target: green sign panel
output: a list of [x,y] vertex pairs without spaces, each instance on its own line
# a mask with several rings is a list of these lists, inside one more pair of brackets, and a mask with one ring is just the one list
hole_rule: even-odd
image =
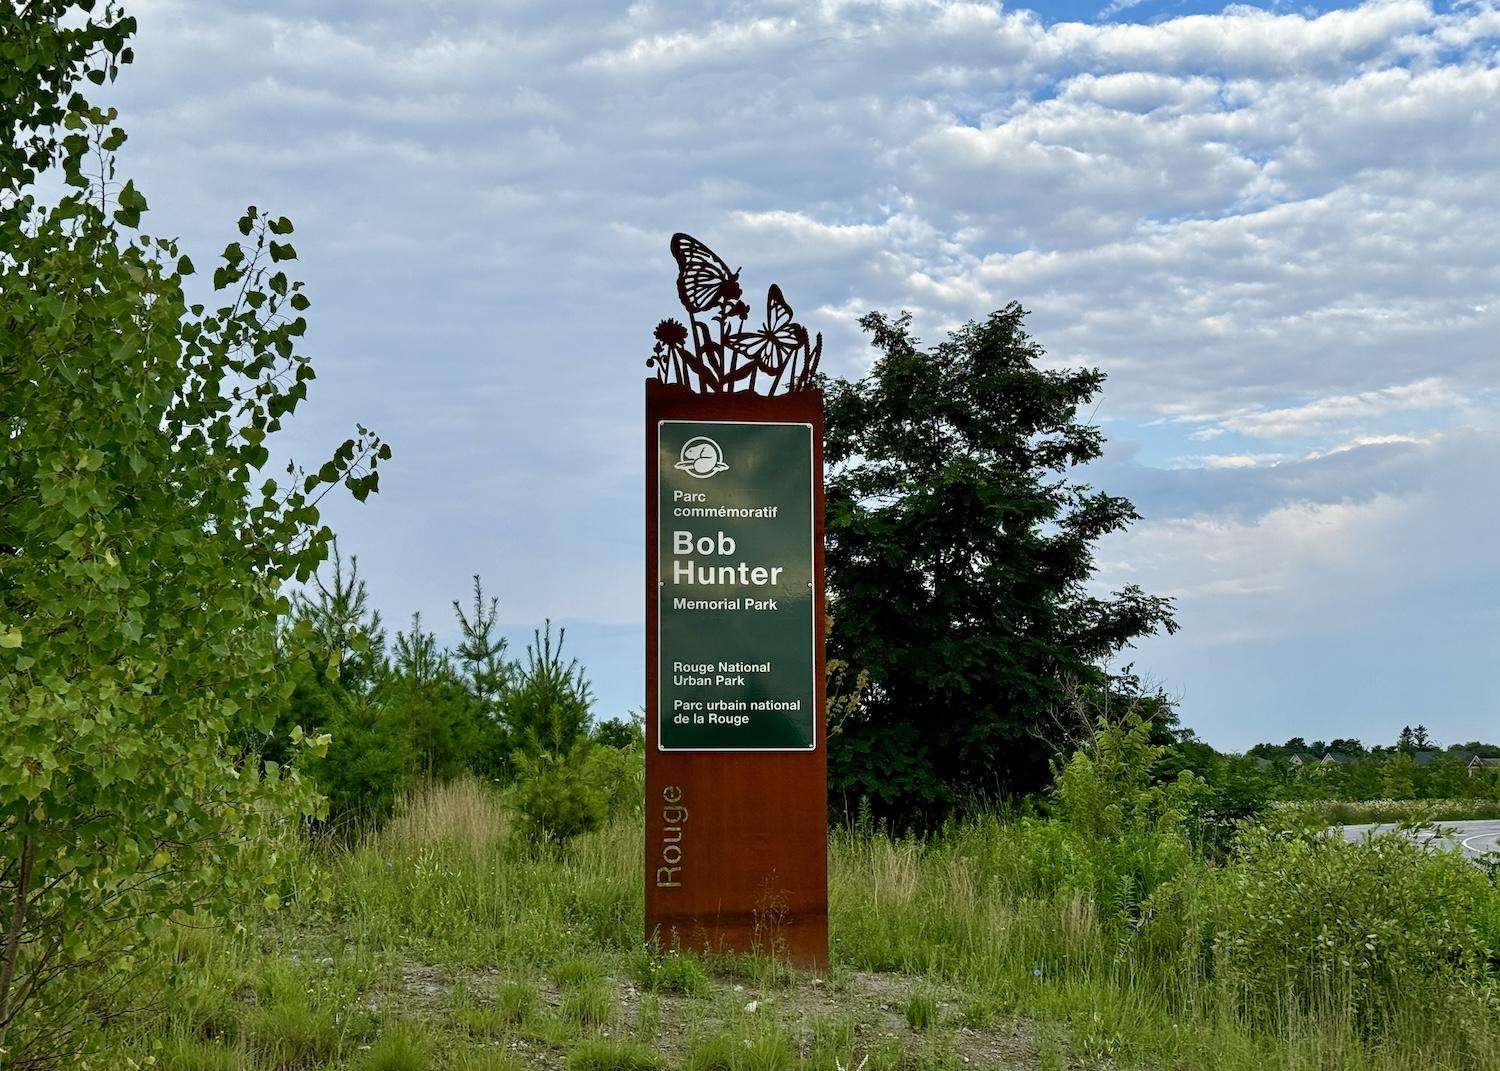
[[807,424],[667,420],[658,422],[658,739],[661,750],[802,751],[814,749],[816,707],[812,426]]

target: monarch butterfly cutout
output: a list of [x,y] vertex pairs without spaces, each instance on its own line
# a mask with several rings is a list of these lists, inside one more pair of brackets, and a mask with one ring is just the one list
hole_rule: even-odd
[[738,280],[740,268],[731,272],[724,261],[703,243],[683,233],[676,233],[671,240],[671,249],[679,267],[677,286],[680,300],[690,313],[700,313],[725,306],[739,299],[742,293]]
[[768,290],[765,326],[756,331],[740,333],[731,336],[730,344],[742,348],[767,374],[774,374],[780,370],[793,353],[807,342],[806,329],[793,321],[793,311],[785,300],[778,285],[772,284]]
[[750,309],[743,299],[739,268],[731,271],[726,262],[702,242],[682,232],[671,237],[670,248],[678,267],[677,294],[687,314],[688,325],[672,319],[660,321],[654,333],[656,343],[648,362],[661,381],[678,383],[702,393],[738,391],[787,394],[811,388],[821,355],[822,335],[810,343],[808,330],[793,319],[793,311],[778,285],[772,284],[767,293],[765,322],[759,329],[745,330]]

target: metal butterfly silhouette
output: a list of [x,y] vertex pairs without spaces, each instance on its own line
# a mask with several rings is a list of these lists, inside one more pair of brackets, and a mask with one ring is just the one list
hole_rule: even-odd
[[677,290],[683,305],[693,314],[724,307],[739,299],[743,293],[738,280],[740,268],[731,272],[725,262],[703,243],[680,231],[671,238],[671,251],[678,264]]
[[765,371],[773,374],[780,370],[790,356],[807,342],[807,331],[793,320],[793,312],[777,284],[772,284],[768,290],[766,319],[763,327],[755,331],[737,333],[730,336],[729,342],[754,360]]
[[[654,333],[655,345],[647,364],[656,370],[658,380],[675,382],[700,392],[759,391],[769,395],[812,389],[822,351],[822,335],[810,342],[808,330],[798,323],[779,286],[772,284],[767,293],[765,322],[759,329],[744,330],[750,312],[739,279],[740,269],[730,270],[726,262],[700,241],[682,232],[671,237],[670,248],[678,267],[676,283],[679,298],[687,313],[686,324],[670,318],[659,323]],[[763,386],[756,382],[759,372],[770,378]]]

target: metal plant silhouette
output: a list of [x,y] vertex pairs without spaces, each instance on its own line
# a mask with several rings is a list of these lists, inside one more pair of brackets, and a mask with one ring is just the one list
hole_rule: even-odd
[[723,259],[698,240],[681,232],[672,235],[670,247],[678,266],[677,293],[687,315],[687,324],[673,318],[660,321],[654,332],[655,344],[648,362],[660,381],[682,384],[700,393],[755,392],[762,387],[766,395],[810,390],[822,352],[822,335],[810,343],[807,329],[793,320],[793,312],[778,286],[772,283],[767,294],[765,322],[761,327],[745,330],[752,309],[743,299],[738,270],[730,271]]

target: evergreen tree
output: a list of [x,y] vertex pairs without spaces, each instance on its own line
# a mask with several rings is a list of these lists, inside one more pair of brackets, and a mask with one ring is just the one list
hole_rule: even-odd
[[513,750],[533,758],[546,754],[556,757],[568,755],[580,741],[587,740],[591,718],[592,690],[577,659],[564,663],[561,657],[566,631],[560,628],[555,648],[548,620],[544,629],[534,632],[535,642],[527,648],[525,665],[521,667],[506,700],[505,717]]
[[438,645],[435,635],[423,629],[420,612],[412,614],[410,630],[396,633],[389,701],[398,710],[407,727],[411,753],[416,764],[415,773],[428,781],[448,781],[469,767],[483,751],[486,724],[478,703],[455,671],[449,653]]
[[487,717],[498,718],[501,704],[515,670],[514,663],[504,658],[507,640],[498,633],[498,599],[492,597],[486,603],[480,577],[473,575],[472,610],[467,615],[457,600],[452,603],[460,625],[461,639],[454,653],[463,670],[465,683]]

